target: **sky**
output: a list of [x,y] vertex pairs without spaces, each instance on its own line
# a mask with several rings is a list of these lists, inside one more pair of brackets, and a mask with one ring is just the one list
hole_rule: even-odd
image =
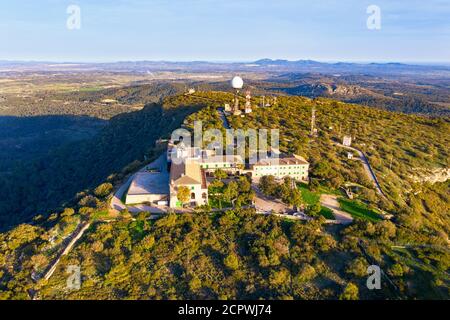
[[[220,61],[252,61],[263,58],[296,60],[309,59],[321,61],[388,62],[439,62],[450,63],[450,0],[310,0],[128,0],[81,0],[75,1],[53,0],[0,0],[0,60],[27,60],[65,62],[101,62],[143,60],[189,61],[197,60]],[[372,15],[366,11],[370,5],[376,5],[380,10],[380,29],[367,28],[367,20]],[[67,20],[75,17],[66,10],[71,5],[76,5],[80,10],[80,29],[67,28]]]

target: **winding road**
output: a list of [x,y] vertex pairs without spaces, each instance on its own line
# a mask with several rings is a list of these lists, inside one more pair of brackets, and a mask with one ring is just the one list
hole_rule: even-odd
[[339,143],[336,143],[337,146],[350,150],[354,151],[354,152],[358,153],[359,157],[362,162],[367,175],[373,183],[376,188],[377,192],[383,197],[386,198],[386,196],[382,190],[378,180],[368,160],[368,159],[362,151],[356,148],[350,146],[346,146]]
[[58,265],[62,257],[68,254],[74,246],[78,240],[82,237],[84,233],[90,226],[90,222],[84,222],[86,223],[81,223],[80,225],[75,232],[71,235],[69,239],[70,239],[69,243],[63,248],[61,252],[58,256],[50,266],[48,270],[44,275],[43,279],[47,280],[52,276]]

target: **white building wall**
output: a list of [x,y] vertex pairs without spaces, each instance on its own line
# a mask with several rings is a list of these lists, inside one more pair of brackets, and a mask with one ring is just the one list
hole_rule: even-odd
[[[190,190],[190,194],[194,194],[195,195],[194,199],[190,198],[189,202],[185,204],[194,203],[194,201],[196,205],[199,206],[208,204],[208,190],[206,189],[202,189],[201,185],[182,185],[186,187]],[[174,188],[171,187],[170,203],[170,207],[173,208],[179,207],[177,205],[178,201],[177,194],[177,188],[182,186],[178,186]],[[206,193],[206,199],[203,198],[203,193]]]
[[208,171],[213,171],[218,169],[229,170],[233,171],[236,170],[236,165],[235,163],[227,162],[215,162],[207,163],[209,162],[204,162],[201,164],[201,168]]
[[298,180],[307,180],[308,176],[309,165],[304,165],[295,164],[291,165],[283,165],[271,166],[265,165],[261,166],[255,165],[253,168],[253,177],[257,179],[263,176],[271,175],[277,178],[283,178],[287,176],[291,177]]
[[127,195],[126,198],[126,203],[127,205],[132,204],[140,204],[145,202],[154,203],[163,200],[167,198],[167,194],[163,195],[151,194],[145,194],[141,195]]

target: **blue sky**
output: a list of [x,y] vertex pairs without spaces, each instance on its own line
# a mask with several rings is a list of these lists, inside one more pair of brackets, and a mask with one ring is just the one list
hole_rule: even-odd
[[[312,1],[292,0],[124,0],[82,0],[74,1],[52,0],[0,0],[0,60],[94,61],[141,60],[171,60],[250,61],[261,58],[300,59],[311,59],[323,61],[388,61],[411,62],[450,62],[450,0],[335,0]],[[67,15],[66,10],[70,4],[77,4],[81,10],[81,30],[69,30],[66,26]],[[366,27],[367,7],[373,4],[381,8],[381,30],[370,30]]]

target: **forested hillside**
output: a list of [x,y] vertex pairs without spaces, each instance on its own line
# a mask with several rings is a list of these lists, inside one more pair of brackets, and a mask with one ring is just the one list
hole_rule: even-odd
[[312,73],[286,73],[270,79],[275,86],[270,89],[289,94],[313,98],[324,97],[348,103],[354,103],[382,109],[410,114],[418,114],[432,116],[450,116],[449,104],[450,100],[448,89],[448,77],[444,76],[425,80],[423,76],[410,76],[392,75],[388,77],[383,77],[364,74],[340,75],[332,75]]
[[0,150],[0,175],[6,175],[11,174],[10,170],[19,162],[26,162],[46,155],[51,150],[70,142],[90,139],[97,134],[100,129],[105,125],[105,120],[84,116],[55,115],[53,116],[20,117],[6,116],[0,116]]
[[[217,108],[230,101],[232,95],[220,92],[201,92],[191,96],[181,95],[167,98],[163,105],[149,105],[141,111],[118,116],[103,130],[94,143],[77,150],[68,148],[47,167],[33,167],[26,173],[43,172],[46,179],[53,169],[66,174],[64,181],[52,181],[56,187],[52,194],[71,187],[79,181],[91,187],[105,183],[80,195],[71,206],[35,220],[33,224],[23,224],[1,235],[0,268],[0,297],[6,299],[20,298],[71,299],[341,299],[446,299],[450,296],[449,207],[449,182],[418,183],[413,179],[417,168],[448,168],[449,120],[406,115],[323,99],[312,100],[298,97],[281,97],[270,107],[257,109],[246,117],[228,117],[232,126],[238,128],[280,128],[282,151],[297,153],[311,161],[311,188],[323,188],[336,192],[347,183],[357,184],[356,197],[369,208],[392,215],[392,220],[378,220],[357,219],[349,226],[325,225],[323,217],[309,221],[288,221],[278,217],[257,215],[253,209],[237,209],[211,215],[206,207],[193,214],[169,214],[157,220],[148,220],[148,214],[108,216],[108,198],[114,185],[127,173],[139,167],[140,162],[134,163],[117,175],[109,176],[134,160],[141,160],[144,155],[151,156],[155,140],[169,133],[183,122],[189,127],[193,120],[203,120],[205,128],[222,126]],[[377,174],[386,198],[377,195],[360,162],[347,159],[347,151],[334,144],[347,134],[354,136],[354,145],[366,153]],[[42,276],[71,233],[85,221],[91,222],[91,226],[68,256],[64,256],[55,273],[48,282]],[[377,264],[384,272],[382,290],[369,291],[366,286],[367,266]],[[82,283],[80,290],[67,290],[67,268],[74,265],[81,267]],[[311,107],[316,107],[318,137],[309,137]],[[253,102],[259,104],[257,96]]]
[[[357,245],[356,235],[367,227],[362,225],[342,232],[337,239],[318,221],[306,224],[287,222],[275,217],[255,216],[254,211],[236,210],[213,216],[202,214],[170,215],[153,223],[145,221],[145,215],[141,215],[136,222],[122,222],[96,225],[75,252],[65,259],[56,276],[42,287],[40,294],[43,299],[261,299],[337,299],[351,283],[362,284],[368,262],[361,257],[361,250]],[[86,282],[81,290],[71,292],[65,291],[65,269],[70,265],[80,265]],[[396,298],[399,293],[388,287],[379,293],[362,289],[358,296],[363,299],[378,298]],[[387,223],[376,227],[375,234],[381,235],[387,247],[391,242],[395,227]],[[421,293],[416,291],[415,296],[420,297]],[[368,245],[370,240],[362,238]]]
[[39,214],[47,214],[49,210],[57,210],[83,190],[95,186],[115,173],[120,173],[123,168],[135,161],[143,161],[145,156],[152,158],[156,140],[167,135],[180,126],[186,116],[198,109],[190,106],[176,108],[154,104],[148,104],[143,110],[116,116],[93,138],[72,143],[53,150],[49,153],[33,162],[18,163],[8,174],[0,176],[0,192],[4,195],[0,200],[0,225],[3,229],[28,220]]

